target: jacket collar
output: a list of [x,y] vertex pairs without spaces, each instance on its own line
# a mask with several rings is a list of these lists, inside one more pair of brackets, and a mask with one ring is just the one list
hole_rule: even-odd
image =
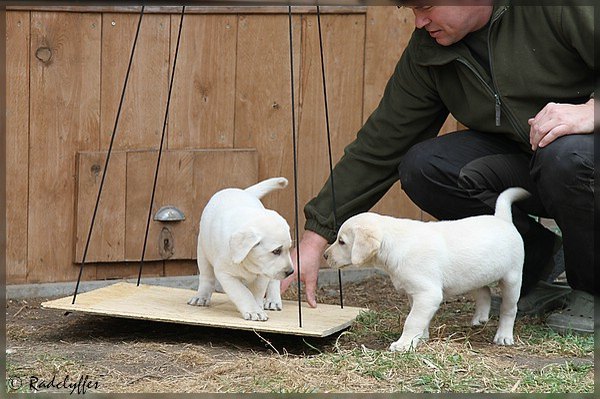
[[[419,65],[426,66],[439,66],[447,64],[455,60],[460,57],[465,57],[470,58],[470,53],[466,46],[460,41],[450,46],[441,46],[422,29],[416,29],[412,40],[416,40],[415,62]],[[510,8],[509,0],[497,0],[495,2],[491,17],[492,25],[503,16],[505,12]]]

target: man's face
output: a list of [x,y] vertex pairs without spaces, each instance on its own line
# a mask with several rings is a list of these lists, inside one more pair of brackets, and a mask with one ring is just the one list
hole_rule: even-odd
[[451,45],[459,41],[469,33],[477,30],[483,27],[489,20],[492,10],[492,6],[420,6],[411,8],[415,16],[415,26],[420,29],[426,29],[438,44],[445,46]]

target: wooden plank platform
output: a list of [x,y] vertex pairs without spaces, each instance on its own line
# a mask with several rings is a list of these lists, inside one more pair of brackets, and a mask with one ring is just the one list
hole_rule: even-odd
[[282,311],[268,311],[269,320],[264,322],[244,320],[226,294],[214,293],[209,307],[199,307],[187,305],[189,298],[195,294],[194,290],[148,285],[137,286],[131,283],[121,282],[112,285],[77,295],[76,301],[74,305],[70,296],[42,303],[42,308],[55,309],[118,317],[214,327],[317,337],[324,337],[349,327],[360,312],[368,309],[346,306],[342,309],[337,305],[319,304],[316,309],[309,307],[306,303],[302,302],[302,328],[299,327],[297,301],[284,301]]

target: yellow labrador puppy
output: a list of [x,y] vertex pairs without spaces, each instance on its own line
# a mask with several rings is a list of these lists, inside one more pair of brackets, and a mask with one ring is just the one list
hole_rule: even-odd
[[197,294],[189,300],[188,304],[198,306],[209,306],[211,297],[215,287],[215,278],[219,281],[224,291],[235,305],[245,320],[267,321],[268,317],[264,309],[273,310],[282,310],[282,304],[279,281],[293,273],[290,249],[292,244],[289,226],[283,217],[276,212],[265,208],[259,199],[269,192],[286,187],[288,183],[287,179],[280,177],[268,179],[245,189],[230,188],[219,191],[210,199],[201,216],[197,248],[197,262],[199,270],[199,284]]
[[407,292],[411,309],[406,319],[401,337],[389,347],[390,351],[407,351],[416,347],[419,339],[428,339],[429,323],[444,297],[473,291],[476,299],[476,307],[472,325],[488,322],[491,300],[489,284],[499,281],[502,292],[499,326],[493,342],[500,345],[513,345],[513,329],[520,292],[524,254],[524,245],[521,237],[512,222],[511,204],[516,201],[528,197],[529,193],[521,188],[508,188],[498,197],[494,215],[477,216],[453,221],[425,222],[395,218],[372,213],[363,213],[350,218],[341,226],[336,242],[327,249],[324,256],[331,267],[342,268],[351,265],[359,266],[368,265],[380,268],[389,274],[396,289]]

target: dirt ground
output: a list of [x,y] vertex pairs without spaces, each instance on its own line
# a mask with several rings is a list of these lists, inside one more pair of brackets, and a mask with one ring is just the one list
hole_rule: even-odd
[[[391,342],[387,334],[375,333],[361,336],[359,343],[336,334],[326,338],[307,338],[221,329],[114,318],[73,313],[65,316],[62,311],[43,309],[39,305],[46,299],[8,300],[6,312],[7,332],[7,382],[9,390],[27,392],[32,375],[46,383],[47,390],[58,389],[92,390],[106,392],[234,392],[237,385],[241,391],[246,391],[253,372],[241,373],[240,368],[251,367],[249,358],[270,362],[290,362],[285,367],[293,368],[295,363],[317,354],[358,347],[384,351]],[[366,307],[376,311],[397,312],[397,318],[390,329],[397,340],[408,309],[405,299],[395,291],[388,278],[376,276],[365,281],[344,285],[344,302],[349,306]],[[458,339],[467,330],[470,351],[482,349],[489,350],[495,327],[486,328],[484,333],[475,333],[464,326],[468,325],[470,300],[460,297],[442,306],[446,309],[432,323],[432,340],[458,334]],[[593,353],[576,356],[564,356],[563,351],[553,356],[533,356],[519,350],[495,349],[495,356],[504,359],[509,358],[512,365],[539,368],[567,361],[571,364],[593,365]],[[320,303],[337,303],[339,296],[336,287],[321,288],[318,297]],[[230,381],[228,375],[236,375],[240,382]],[[293,292],[287,292],[286,299],[295,299]]]

